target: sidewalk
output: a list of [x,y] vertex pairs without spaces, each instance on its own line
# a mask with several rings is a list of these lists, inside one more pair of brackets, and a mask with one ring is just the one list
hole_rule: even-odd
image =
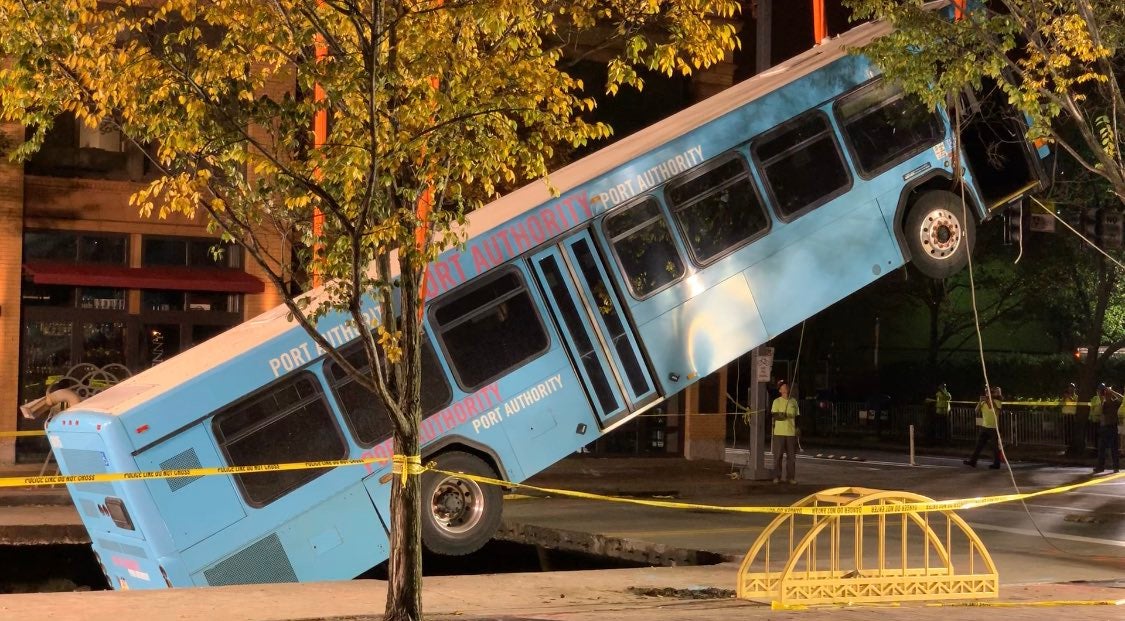
[[[884,621],[940,621],[1002,615],[1005,621],[1041,619],[1048,615],[1058,621],[1120,620],[1125,612],[1125,606],[1052,606],[1049,611],[1030,603],[1051,600],[1110,600],[1125,597],[1125,589],[1102,585],[1077,584],[1020,586],[1003,588],[1001,602],[1022,606],[992,610],[964,606],[928,607],[923,604],[905,604],[900,607],[835,607],[809,611],[772,611],[768,603],[735,600],[730,596],[738,565],[724,564],[719,566],[439,577],[427,578],[424,583],[424,605],[428,619],[469,621],[500,620],[634,621],[667,620],[729,621],[733,619],[813,619],[828,616],[860,620],[876,614]],[[363,620],[381,618],[385,600],[385,582],[358,580],[345,582],[231,587],[153,591],[33,594],[0,596],[0,618],[30,621],[80,618],[84,621],[119,621],[123,619],[175,619],[179,621],[268,621],[316,619]]]

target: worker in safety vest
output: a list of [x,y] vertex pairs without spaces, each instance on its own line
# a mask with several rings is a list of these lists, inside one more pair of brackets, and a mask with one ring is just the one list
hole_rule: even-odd
[[1099,387],[1103,397],[1097,419],[1094,419],[1093,408],[1091,404],[1091,421],[1098,425],[1097,444],[1097,461],[1092,474],[1098,474],[1104,471],[1108,458],[1114,474],[1120,471],[1120,447],[1118,433],[1119,419],[1119,409],[1122,403],[1122,395],[1103,384]]
[[1001,392],[999,387],[993,387],[990,400],[987,390],[976,407],[978,430],[978,439],[973,455],[968,459],[964,460],[964,464],[975,468],[980,455],[988,444],[992,445],[994,457],[993,463],[988,468],[998,470],[1001,466],[1001,453],[999,447],[997,434],[998,430],[997,414],[1001,400]]
[[1064,443],[1068,448],[1071,444],[1075,431],[1076,423],[1077,405],[1078,401],[1076,387],[1074,383],[1069,383],[1062,396],[1061,403],[1061,408],[1062,422],[1064,434]]
[[773,471],[773,480],[775,484],[782,480],[782,456],[786,455],[787,459],[785,463],[788,483],[796,483],[795,469],[796,465],[797,435],[796,419],[799,413],[797,399],[790,397],[790,388],[786,380],[780,380],[778,384],[779,396],[772,403],[770,411],[774,422],[771,445],[771,450],[774,458]]
[[942,383],[939,386],[935,394],[934,401],[934,407],[935,419],[933,423],[933,432],[932,436],[936,442],[942,442],[948,440],[950,421],[949,417],[951,408],[951,395],[947,388],[946,384]]

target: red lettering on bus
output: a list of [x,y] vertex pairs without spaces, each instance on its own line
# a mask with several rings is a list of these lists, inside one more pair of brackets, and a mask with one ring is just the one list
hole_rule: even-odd
[[569,199],[572,205],[576,200],[581,207],[586,218],[591,218],[593,214],[592,215],[586,192],[582,192],[573,196]]
[[[502,257],[511,258],[518,254],[514,251],[508,236],[508,232],[504,230],[501,230],[493,236],[493,239],[499,238],[504,243],[504,247],[507,251],[507,255],[502,255]],[[499,245],[497,242],[497,247],[499,250]]]
[[556,219],[556,213],[552,209],[557,208],[557,205],[549,209],[543,211],[541,215],[542,220],[547,233],[551,235],[556,235],[561,234],[563,229],[559,225]]
[[470,417],[466,411],[465,401],[461,401],[453,405],[451,409],[459,424],[460,423],[465,422]]
[[518,223],[510,227],[509,231],[516,246],[521,252],[531,247],[531,245],[527,231],[527,229],[524,223]]
[[[488,266],[500,264],[503,260],[503,253],[498,243],[494,238],[489,238],[482,241],[482,245],[488,258],[490,263]],[[481,273],[479,269],[477,273]]]
[[453,280],[449,267],[445,262],[436,262],[430,267],[436,271],[439,282],[443,288],[448,289],[453,288],[456,284]]
[[453,267],[457,275],[457,282],[461,283],[465,282],[465,275],[461,263],[461,253],[455,253],[449,260]]
[[448,407],[447,409],[442,411],[441,416],[442,416],[442,420],[447,431],[452,429],[457,426],[457,421],[455,417],[452,413]]
[[526,221],[526,226],[531,235],[532,239],[537,243],[542,243],[546,238],[543,225],[539,217],[533,214]]
[[473,246],[471,252],[474,263],[474,268],[477,273],[482,273],[490,268],[490,264],[482,252],[480,246]]
[[426,285],[426,290],[425,294],[427,298],[433,297],[441,292],[437,284],[437,280],[434,276],[433,271],[433,266],[428,266],[425,287]]

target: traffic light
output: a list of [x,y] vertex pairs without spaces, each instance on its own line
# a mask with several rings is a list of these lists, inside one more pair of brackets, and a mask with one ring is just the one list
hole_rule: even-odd
[[1123,244],[1123,215],[1119,212],[1107,209],[1101,209],[1099,215],[1098,220],[1099,246],[1106,250],[1112,250],[1121,249]]
[[1097,226],[1100,212],[1100,208],[1087,208],[1082,211],[1081,226],[1081,232],[1084,237],[1097,245],[1098,233]]
[[1022,203],[1007,206],[1005,209],[1004,214],[1005,227],[1004,232],[1004,244],[1018,244],[1022,242],[1026,228],[1023,205]]
[[1084,236],[1098,247],[1107,250],[1122,249],[1125,224],[1125,218],[1122,213],[1114,210],[1101,208],[1086,208],[1083,213],[1081,223],[1081,230]]

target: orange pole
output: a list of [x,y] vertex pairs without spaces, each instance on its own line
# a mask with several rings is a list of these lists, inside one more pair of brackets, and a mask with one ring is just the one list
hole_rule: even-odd
[[[429,231],[429,221],[433,203],[433,187],[430,183],[424,190],[419,198],[416,208],[418,223],[415,232],[416,249],[419,255],[423,254],[426,241]],[[418,294],[418,320],[421,321],[424,313],[425,294],[428,269],[424,269],[420,280]],[[439,80],[435,75],[429,78],[431,90],[437,91],[439,87]],[[438,8],[443,6],[445,0],[433,0]],[[420,157],[425,158],[425,148],[423,147]]]
[[952,2],[954,9],[954,17],[955,21],[959,21],[964,17],[966,9],[965,4],[967,0],[953,0]]
[[828,37],[825,10],[824,0],[812,0],[813,25],[814,35],[814,44],[819,44]]
[[[314,207],[312,226],[313,237],[312,283],[315,288],[321,284],[322,276],[316,260],[323,246],[321,239],[323,233],[324,215],[318,207]],[[314,115],[314,140],[313,147],[314,151],[322,148],[327,141],[328,123],[327,109],[317,109]],[[327,56],[327,47],[322,36],[317,34],[314,43],[314,54],[317,63],[322,62]],[[319,104],[326,99],[326,94],[320,83],[315,83],[314,88],[314,103]],[[323,178],[323,173],[318,167],[314,172],[314,179],[319,180]]]

